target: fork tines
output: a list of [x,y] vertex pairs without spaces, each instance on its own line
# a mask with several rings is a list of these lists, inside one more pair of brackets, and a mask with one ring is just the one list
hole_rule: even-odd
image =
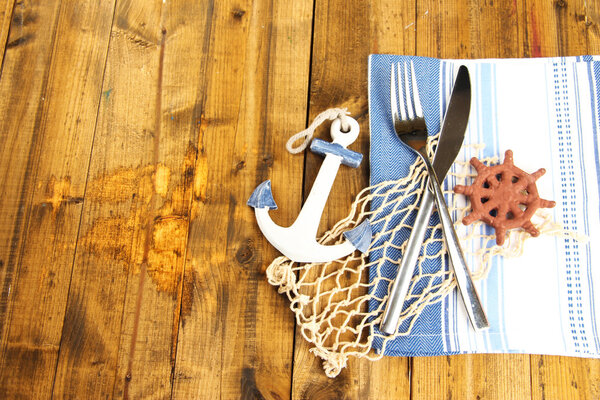
[[[411,60],[410,63],[405,62],[392,65],[391,72],[391,105],[392,117],[396,131],[423,130],[423,115],[414,66],[414,64]],[[403,70],[403,79],[398,79],[402,74]]]

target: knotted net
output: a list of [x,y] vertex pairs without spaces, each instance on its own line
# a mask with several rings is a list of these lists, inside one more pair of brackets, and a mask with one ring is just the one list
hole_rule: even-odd
[[[391,280],[382,273],[383,264],[399,264],[406,245],[406,238],[399,237],[402,228],[412,228],[411,219],[417,211],[427,174],[423,163],[418,160],[411,166],[408,176],[396,181],[389,181],[365,188],[356,197],[347,216],[338,222],[320,238],[319,243],[326,245],[338,244],[344,241],[343,233],[369,218],[375,232],[370,249],[364,253],[355,252],[344,258],[325,263],[296,263],[284,256],[275,258],[266,271],[269,284],[279,287],[278,292],[287,296],[301,334],[312,346],[310,351],[323,359],[323,368],[328,377],[336,377],[346,365],[350,357],[364,357],[373,361],[383,357],[386,344],[397,337],[409,334],[420,313],[424,308],[441,301],[455,289],[456,283],[452,272],[446,266],[446,250],[440,224],[431,224],[409,290],[408,299],[413,300],[401,316],[401,329],[393,335],[383,335],[374,329],[380,322],[387,294],[378,296],[380,285],[389,288]],[[455,195],[448,187],[444,192],[450,212],[456,222],[455,226],[466,255],[473,255],[477,263],[470,266],[473,279],[477,281],[487,277],[495,256],[516,257],[522,253],[524,242],[531,236],[523,230],[510,231],[503,246],[496,245],[494,235],[487,233],[480,221],[466,227],[459,223],[469,210],[463,196]],[[532,221],[541,234],[567,236],[580,240],[584,238],[565,230],[553,221],[548,211],[539,209]],[[454,175],[457,184],[470,185],[476,174],[468,162],[457,162]],[[443,266],[433,273],[425,267],[427,259],[441,259]],[[371,349],[375,337],[383,341],[383,350],[377,353]],[[431,158],[438,138],[433,136],[428,143],[428,152]],[[486,165],[498,163],[498,157],[480,159]],[[370,300],[377,300],[378,307],[369,310]],[[480,153],[484,146],[473,146]],[[369,254],[379,255],[370,259]]]

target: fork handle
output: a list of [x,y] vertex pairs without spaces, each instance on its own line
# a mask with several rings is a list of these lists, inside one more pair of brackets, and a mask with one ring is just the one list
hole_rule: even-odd
[[434,170],[427,157],[418,151],[426,165],[429,176],[430,187],[433,191],[434,197],[440,218],[450,260],[453,267],[459,290],[465,304],[468,315],[473,326],[477,330],[488,328],[489,324],[467,265],[451,218],[438,180]]
[[409,238],[398,270],[398,274],[392,284],[380,326],[380,330],[387,334],[394,334],[397,330],[402,310],[416,265],[421,246],[424,241],[425,235],[430,217],[433,209],[433,196],[431,190],[425,190],[422,197],[419,210]]

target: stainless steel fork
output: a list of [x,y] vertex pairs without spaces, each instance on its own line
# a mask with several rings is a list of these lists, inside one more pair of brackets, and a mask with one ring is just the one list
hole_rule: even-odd
[[[490,327],[463,255],[453,223],[448,211],[438,179],[425,151],[427,131],[420,100],[413,63],[410,62],[410,74],[408,64],[404,65],[404,79],[399,79],[401,72],[400,64],[396,65],[396,74],[392,66],[391,79],[391,109],[394,128],[404,146],[418,155],[425,164],[429,176],[428,186],[433,195],[441,222],[450,260],[453,266],[459,289],[463,299],[471,322],[476,330]],[[400,316],[415,265],[406,265],[402,262],[396,279],[392,285],[385,310],[382,318],[381,329],[384,333],[390,334],[397,331]],[[406,248],[404,259],[415,259],[421,248]],[[410,89],[412,84],[412,95]]]

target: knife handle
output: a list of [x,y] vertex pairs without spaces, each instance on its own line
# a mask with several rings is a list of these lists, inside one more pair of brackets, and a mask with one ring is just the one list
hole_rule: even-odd
[[[401,313],[408,291],[410,284],[417,262],[418,257],[425,235],[433,208],[434,199],[430,190],[425,190],[420,205],[412,231],[407,243],[404,254],[399,267],[397,276],[392,284],[380,326],[380,330],[387,334],[392,334],[397,331]],[[429,185],[427,182],[426,189]]]
[[[434,201],[438,204],[438,209],[452,267],[455,273],[459,291],[466,307],[468,315],[473,326],[477,330],[488,328],[489,324],[468,268],[457,236],[435,173],[432,168],[429,172],[433,172],[433,183],[428,179],[426,183],[428,189],[424,192],[414,226],[408,241],[396,278],[392,284],[380,326],[382,333],[393,334],[397,331],[400,317],[420,251],[433,207]],[[460,268],[454,268],[456,264]],[[437,182],[437,191],[435,187]]]
[[476,331],[490,327],[486,316],[463,254],[458,237],[454,228],[454,224],[451,218],[438,180],[431,164],[424,154],[420,153],[425,162],[429,175],[430,188],[433,192],[445,239],[449,256],[455,275],[458,288],[463,300],[470,320]]

